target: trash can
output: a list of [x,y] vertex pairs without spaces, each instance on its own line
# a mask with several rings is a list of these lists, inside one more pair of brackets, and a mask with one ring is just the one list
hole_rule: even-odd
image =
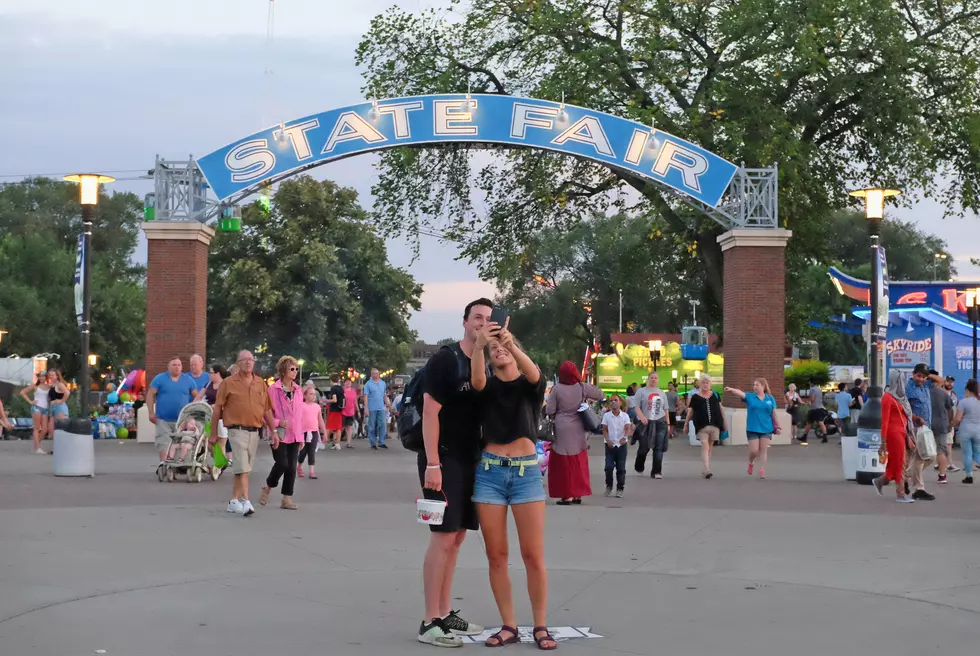
[[56,421],[54,434],[53,463],[53,472],[55,476],[81,476],[94,477],[95,473],[94,462],[94,443],[91,420],[86,418],[77,418]]

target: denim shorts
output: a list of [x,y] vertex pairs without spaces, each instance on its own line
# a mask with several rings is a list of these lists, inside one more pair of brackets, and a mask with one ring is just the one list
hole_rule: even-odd
[[761,433],[757,432],[747,431],[746,435],[748,441],[759,439],[772,439],[772,433]]
[[68,405],[64,403],[57,403],[50,406],[50,416],[55,417],[59,415],[64,415],[66,418],[69,414]]
[[546,498],[541,471],[535,454],[513,458],[504,458],[484,451],[477,467],[472,502],[495,505],[516,505],[533,502],[543,502]]

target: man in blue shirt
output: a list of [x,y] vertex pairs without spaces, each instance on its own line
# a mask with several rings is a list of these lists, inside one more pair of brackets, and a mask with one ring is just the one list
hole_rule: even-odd
[[193,354],[190,359],[190,368],[189,377],[194,381],[196,390],[199,391],[205,388],[210,383],[210,376],[204,367],[204,359],[198,354]]
[[171,442],[171,435],[176,429],[176,425],[181,409],[192,401],[197,391],[194,381],[186,374],[182,372],[182,363],[179,357],[173,357],[168,364],[168,371],[157,375],[150,384],[145,403],[149,413],[149,419],[156,427],[155,442],[160,455],[160,462],[165,461]]
[[[913,414],[912,420],[917,432],[923,427],[931,427],[932,415],[932,409],[930,389],[934,382],[943,383],[943,379],[935,373],[930,371],[928,365],[921,363],[915,366],[912,376],[906,383],[906,394]],[[913,449],[907,465],[907,479],[910,483],[913,498],[917,500],[934,500],[935,496],[925,491],[922,469],[929,462],[921,457],[917,449]]]
[[367,410],[368,414],[367,431],[372,450],[389,448],[385,443],[387,431],[385,419],[386,409],[390,408],[390,403],[387,397],[387,390],[385,382],[380,379],[380,371],[374,367],[371,371],[371,379],[364,385],[364,394],[367,398]]

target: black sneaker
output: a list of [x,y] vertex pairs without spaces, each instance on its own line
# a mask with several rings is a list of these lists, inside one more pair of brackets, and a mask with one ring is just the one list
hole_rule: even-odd
[[418,633],[417,640],[422,643],[440,647],[454,648],[463,646],[462,640],[446,627],[442,619],[436,618],[430,623],[422,622]]
[[457,610],[452,610],[442,621],[445,627],[453,633],[457,635],[474,636],[483,633],[484,627],[472,623],[466,620],[459,615]]
[[967,484],[972,484],[975,482],[974,481],[972,476],[968,476],[963,479],[962,483]]
[[379,448],[388,450],[388,446],[385,444],[383,443],[379,445]]
[[918,500],[935,500],[935,496],[921,489],[916,491],[912,494],[912,498]]
[[378,447],[374,445],[372,445],[371,448],[371,450],[377,451],[378,449]]

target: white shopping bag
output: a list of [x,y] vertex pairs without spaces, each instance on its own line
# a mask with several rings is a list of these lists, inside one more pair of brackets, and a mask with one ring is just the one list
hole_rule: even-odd
[[937,454],[937,447],[933,431],[927,426],[922,426],[917,429],[916,434],[916,445],[919,456],[924,460],[934,459]]

